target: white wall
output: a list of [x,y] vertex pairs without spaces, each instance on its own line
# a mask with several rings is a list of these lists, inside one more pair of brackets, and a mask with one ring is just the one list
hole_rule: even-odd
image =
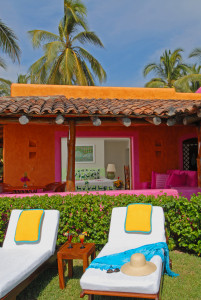
[[[82,169],[91,168],[105,168],[104,164],[105,160],[104,155],[104,139],[100,138],[76,138],[76,146],[85,145],[94,145],[95,149],[94,148],[95,158],[95,162],[93,163],[75,163],[75,168],[84,168]],[[67,159],[67,138],[61,138],[61,164],[62,176],[62,180],[66,180]]]
[[115,164],[116,170],[115,178],[121,177],[119,178],[124,181],[124,165],[128,165],[129,163],[129,140],[124,139],[115,140],[111,139],[109,140],[105,140],[105,170],[107,167],[108,163],[112,163]]
[[[74,168],[84,168],[82,169],[91,168],[105,168],[106,171],[108,163],[114,163],[116,168],[116,174],[115,178],[120,177],[120,179],[124,181],[124,165],[128,165],[130,160],[129,156],[130,154],[129,147],[129,139],[125,138],[119,138],[121,139],[115,138],[76,138],[76,146],[83,145],[95,145],[95,163],[76,163]],[[67,159],[67,138],[61,138],[61,163],[62,177],[62,181],[66,181]]]

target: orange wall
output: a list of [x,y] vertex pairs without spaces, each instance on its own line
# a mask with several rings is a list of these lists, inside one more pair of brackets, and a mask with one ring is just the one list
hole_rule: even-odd
[[36,185],[43,185],[54,181],[55,158],[54,157],[54,130],[53,126],[25,125],[26,126],[18,125],[5,125],[4,128],[4,182],[8,183],[12,185],[19,186],[23,185],[20,179],[24,174],[24,172],[27,172],[28,176],[31,180],[29,184],[33,186]]
[[176,93],[174,88],[137,88],[119,87],[115,87],[81,86],[59,85],[25,84],[11,84],[11,96],[40,96],[61,95],[65,95],[66,97],[79,98],[103,98],[101,99],[109,98],[130,99],[128,98],[145,99],[162,99],[167,100],[172,99],[185,100],[201,100],[201,94],[197,93]]
[[175,126],[171,127],[163,126],[150,126],[145,129],[141,127],[139,130],[139,158],[140,180],[142,182],[151,181],[151,172],[154,171],[161,173],[166,173],[167,170],[172,169],[179,169],[179,139],[187,135],[194,134],[196,135],[196,131],[195,127],[185,126]]

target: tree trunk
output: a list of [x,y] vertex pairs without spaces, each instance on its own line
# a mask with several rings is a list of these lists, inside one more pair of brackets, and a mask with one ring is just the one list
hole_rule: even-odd
[[75,191],[75,147],[76,133],[75,120],[70,120],[69,123],[69,135],[67,139],[68,155],[68,165],[67,170],[66,187],[66,191],[70,191],[71,192]]
[[201,126],[200,123],[197,129],[198,135],[198,150],[197,165],[198,182],[198,187],[201,187]]

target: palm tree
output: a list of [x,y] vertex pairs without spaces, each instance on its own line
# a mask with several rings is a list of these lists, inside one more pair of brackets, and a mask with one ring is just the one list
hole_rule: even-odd
[[[44,55],[30,67],[29,71],[32,83],[64,84],[71,85],[71,84],[84,85],[95,85],[95,77],[97,77],[100,83],[106,80],[106,73],[105,71],[97,59],[90,54],[87,50],[80,46],[80,44],[90,43],[96,46],[104,47],[103,46],[102,42],[94,32],[88,30],[86,20],[85,21],[86,10],[85,6],[78,0],[65,0],[64,5],[65,14],[58,27],[58,34],[56,34],[42,30],[38,30],[28,31],[32,39],[32,43],[34,47],[39,47],[43,44]],[[83,31],[79,31],[80,27]]]
[[177,91],[182,92],[187,92],[185,93],[192,92],[196,92],[201,85],[201,65],[198,65],[198,66],[195,64],[191,66],[189,66],[188,70],[188,74],[180,78],[174,82],[174,86]]
[[26,74],[19,74],[17,78],[17,83],[21,83],[26,84],[29,82],[30,78],[30,76]]
[[[0,50],[5,53],[9,55],[9,56],[12,60],[14,63],[17,59],[18,63],[20,60],[20,55],[21,51],[17,43],[17,38],[13,31],[3,23],[1,19],[0,20]],[[0,57],[0,67],[4,68],[4,69],[6,68],[6,64],[4,60]]]
[[12,82],[8,80],[1,78],[0,79],[0,97],[7,96],[11,95],[10,94],[10,89]]
[[[11,85],[13,83],[9,80],[2,78],[0,78],[0,97],[5,96],[10,96],[11,89]],[[18,75],[17,79],[17,83],[21,83],[25,84],[29,82],[29,78],[30,79],[28,75],[25,75],[21,74],[19,75]]]
[[186,64],[182,63],[182,59],[181,52],[183,52],[183,50],[179,48],[171,52],[171,50],[166,50],[160,58],[160,62],[159,64],[153,63],[146,65],[143,71],[143,75],[145,76],[151,72],[153,71],[159,77],[151,79],[145,86],[148,87],[157,87],[155,88],[163,87],[172,88],[175,80],[176,80],[187,73],[188,67]]

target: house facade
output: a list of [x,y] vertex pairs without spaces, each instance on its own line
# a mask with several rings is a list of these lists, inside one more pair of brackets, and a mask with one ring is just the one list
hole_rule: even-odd
[[[0,98],[0,119],[3,135],[4,182],[17,186],[23,185],[20,179],[26,171],[31,181],[28,185],[44,185],[50,182],[63,180],[67,171],[66,164],[70,165],[74,159],[72,168],[87,167],[106,169],[109,163],[115,164],[118,177],[123,178],[123,165],[130,165],[131,189],[140,189],[146,187],[151,180],[152,171],[164,173],[171,169],[182,169],[197,170],[197,155],[199,140],[199,126],[201,119],[199,115],[201,107],[201,95],[177,93],[172,89],[127,88],[66,86],[13,84],[11,88],[11,97]],[[75,146],[77,140],[77,146],[93,146],[94,161],[87,162],[76,162],[75,156],[69,157],[69,140],[70,124],[73,124],[75,139]],[[21,116],[28,118],[28,123],[23,125],[18,122]],[[54,122],[59,115],[62,119],[61,125]],[[98,119],[102,123],[98,126],[94,121]]]

